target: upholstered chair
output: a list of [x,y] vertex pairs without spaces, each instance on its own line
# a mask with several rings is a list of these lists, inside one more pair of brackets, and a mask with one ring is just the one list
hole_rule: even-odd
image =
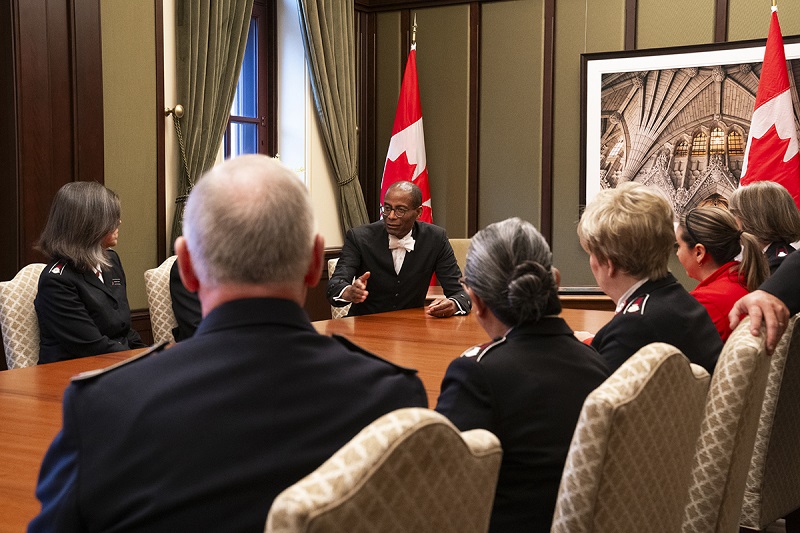
[[[331,314],[333,319],[337,319],[346,317],[349,311],[351,303],[346,305],[347,306],[339,307],[331,306]],[[328,259],[327,269],[328,267],[328,276],[329,280],[332,277],[338,262],[338,258]]]
[[797,325],[799,314],[790,319],[787,329],[770,359],[770,367],[753,453],[747,478],[740,522],[740,527],[759,531],[764,530],[768,525],[800,508],[800,457],[796,449],[800,439],[800,329]]
[[8,369],[13,369],[37,365],[39,359],[40,335],[38,321],[34,306],[34,301],[38,291],[38,281],[41,273],[46,265],[41,263],[32,263],[22,268],[12,280],[0,283],[0,326],[2,330],[3,342],[7,365]]
[[155,343],[175,341],[172,330],[178,325],[173,311],[170,288],[170,273],[172,266],[176,259],[175,255],[169,257],[157,268],[146,270],[144,274],[145,286],[149,307],[153,338]]
[[551,533],[624,532],[674,533],[679,530],[687,497],[692,462],[710,378],[704,368],[693,364],[675,347],[662,343],[654,343],[640,349],[586,399],[578,421],[562,476]]
[[460,433],[446,418],[432,410],[407,407],[387,414],[370,424],[316,470],[277,496],[269,512],[266,527],[267,533],[288,533],[311,532],[342,533],[392,532],[483,533],[487,532],[502,454],[499,440],[490,432],[480,429]]
[[471,241],[471,239],[467,238],[457,239],[453,238],[449,240],[454,252],[461,273],[463,274],[465,269],[467,252]]
[[765,334],[755,337],[750,334],[750,320],[746,317],[726,341],[714,371],[706,404],[700,435],[697,442],[687,505],[682,526],[683,533],[727,533],[737,531],[748,472],[750,466],[771,359],[765,355]]

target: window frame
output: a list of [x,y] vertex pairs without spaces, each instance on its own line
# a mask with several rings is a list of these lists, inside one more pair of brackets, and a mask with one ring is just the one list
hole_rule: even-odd
[[257,95],[257,117],[248,117],[229,115],[223,139],[223,158],[228,160],[231,156],[231,127],[233,123],[257,125],[257,137],[258,153],[275,157],[277,142],[277,67],[276,61],[277,45],[277,17],[276,2],[264,0],[254,0],[252,11],[251,20],[255,19],[258,35],[258,40],[256,44],[258,72],[257,79],[258,88]]

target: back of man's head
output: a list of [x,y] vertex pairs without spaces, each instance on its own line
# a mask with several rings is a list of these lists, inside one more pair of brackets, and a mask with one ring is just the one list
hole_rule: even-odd
[[295,173],[276,160],[263,155],[245,155],[225,162],[208,171],[192,190],[185,208],[183,231],[196,275],[202,284],[216,286],[227,284],[268,284],[301,282],[308,269],[314,242],[314,218],[308,192]]

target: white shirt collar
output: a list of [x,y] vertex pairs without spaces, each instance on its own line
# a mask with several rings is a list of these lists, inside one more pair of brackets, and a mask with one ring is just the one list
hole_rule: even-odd
[[649,280],[648,276],[638,281],[631,286],[620,298],[617,303],[615,312],[620,313],[625,306],[629,297],[639,288]]

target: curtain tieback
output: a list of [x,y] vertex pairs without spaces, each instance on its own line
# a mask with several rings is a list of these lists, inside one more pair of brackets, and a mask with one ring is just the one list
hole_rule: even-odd
[[355,180],[357,177],[357,171],[350,176],[350,177],[343,181],[338,183],[339,187],[343,187],[348,184]]

